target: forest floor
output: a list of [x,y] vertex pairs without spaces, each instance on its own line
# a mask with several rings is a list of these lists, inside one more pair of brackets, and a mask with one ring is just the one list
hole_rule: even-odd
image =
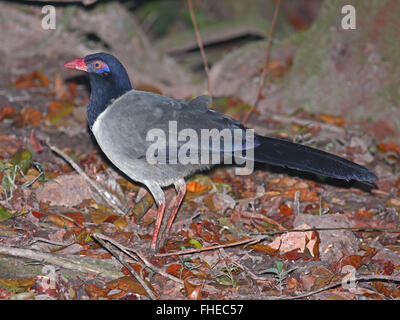
[[[15,57],[10,71],[10,57],[0,56],[0,78],[3,84],[0,90],[0,299],[246,299],[370,299],[383,300],[400,298],[400,249],[399,238],[400,180],[399,176],[400,146],[386,138],[399,135],[384,121],[347,122],[343,117],[322,113],[311,114],[299,108],[291,114],[256,112],[250,118],[246,125],[261,134],[294,141],[333,153],[368,167],[380,178],[374,186],[325,178],[270,166],[257,166],[250,175],[236,175],[233,167],[218,167],[188,178],[187,193],[169,234],[162,234],[159,251],[155,255],[148,251],[157,210],[152,198],[143,186],[131,181],[112,166],[101,152],[87,125],[86,112],[90,89],[86,77],[73,75],[62,65],[73,58],[69,54],[45,57],[37,54]],[[241,121],[251,107],[236,96],[214,97],[213,108]],[[290,67],[272,59],[269,65],[270,81],[279,84]],[[124,210],[119,210],[95,192],[82,172],[108,192]],[[170,214],[175,192],[172,187],[165,190],[167,203],[166,216]],[[62,150],[83,172],[76,171],[60,152],[52,152],[51,146]],[[139,89],[162,92],[155,82]],[[188,90],[187,99],[194,93]]]

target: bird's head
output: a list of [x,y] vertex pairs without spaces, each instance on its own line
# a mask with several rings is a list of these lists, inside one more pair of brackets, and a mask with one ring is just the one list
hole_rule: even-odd
[[103,87],[108,90],[112,87],[115,91],[124,93],[132,88],[128,75],[124,67],[116,57],[106,53],[94,53],[83,58],[79,58],[66,63],[64,66],[68,68],[84,71],[88,73],[92,89],[92,90],[98,87]]
[[117,58],[107,53],[94,53],[83,58],[79,58],[66,63],[64,66],[68,68],[84,71],[88,73],[91,89],[90,99],[88,107],[88,119],[90,126],[92,126],[98,115],[107,108],[108,105],[115,99],[121,96],[132,88],[127,71]]

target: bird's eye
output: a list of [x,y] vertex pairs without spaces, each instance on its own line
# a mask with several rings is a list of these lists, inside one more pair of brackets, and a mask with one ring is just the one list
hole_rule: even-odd
[[93,67],[96,69],[98,69],[102,68],[102,63],[100,61],[96,61],[93,63]]

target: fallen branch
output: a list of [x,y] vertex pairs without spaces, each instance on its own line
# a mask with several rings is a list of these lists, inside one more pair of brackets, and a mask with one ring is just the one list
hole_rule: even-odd
[[115,211],[126,216],[126,212],[122,208],[122,206],[118,199],[118,198],[111,196],[113,195],[102,188],[102,187],[89,178],[83,170],[64,152],[58,148],[47,143],[51,150],[56,153],[69,163],[74,170],[89,183],[89,184],[100,196],[105,202],[107,204]]
[[138,250],[124,246],[113,239],[109,237],[99,233],[95,233],[91,235],[97,240],[102,239],[109,242],[118,248],[127,255],[133,259],[138,260],[133,256],[131,255],[129,251],[133,252],[136,256],[140,258],[146,267],[147,267],[151,270],[165,277],[182,285],[184,285],[184,281],[181,280],[165,272],[159,268],[150,263]]
[[98,237],[98,233],[94,233],[93,232],[92,237],[97,241],[119,261],[123,266],[129,270],[129,271],[142,286],[144,288],[148,295],[148,297],[152,299],[152,300],[156,300],[157,299],[153,292],[149,287],[147,284],[133,268],[116,252],[110,247],[110,245]]
[[69,258],[62,257],[55,254],[46,253],[35,250],[29,249],[25,249],[13,247],[5,246],[0,246],[0,254],[8,255],[23,258],[38,260],[42,260],[47,263],[59,266],[68,269],[75,271],[86,273],[92,273],[97,275],[101,275],[112,279],[116,279],[122,277],[123,275],[120,271],[115,271],[115,266],[110,267],[110,269],[103,268],[96,259],[96,263],[90,263],[84,260],[89,258],[84,258],[76,256]]

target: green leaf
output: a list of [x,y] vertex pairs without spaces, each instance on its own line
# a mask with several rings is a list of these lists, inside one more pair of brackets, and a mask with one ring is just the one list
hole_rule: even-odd
[[189,242],[194,248],[198,249],[203,247],[201,243],[197,240],[192,238],[192,239],[189,240]]
[[283,265],[282,261],[278,261],[280,262],[277,262],[277,268],[276,268],[278,272],[278,274],[281,274],[283,269]]
[[273,274],[278,275],[279,273],[277,269],[275,268],[271,268],[267,269],[263,271],[260,272],[260,274]]
[[27,172],[31,165],[32,156],[31,152],[27,149],[23,148],[20,148],[14,155],[11,161],[12,164],[19,167],[19,168],[23,173]]
[[13,215],[13,214],[4,208],[2,207],[0,207],[0,222],[8,219],[12,217]]
[[236,277],[230,277],[229,275],[221,274],[216,276],[215,279],[219,285],[227,286],[231,286],[236,287],[237,282],[235,278]]

